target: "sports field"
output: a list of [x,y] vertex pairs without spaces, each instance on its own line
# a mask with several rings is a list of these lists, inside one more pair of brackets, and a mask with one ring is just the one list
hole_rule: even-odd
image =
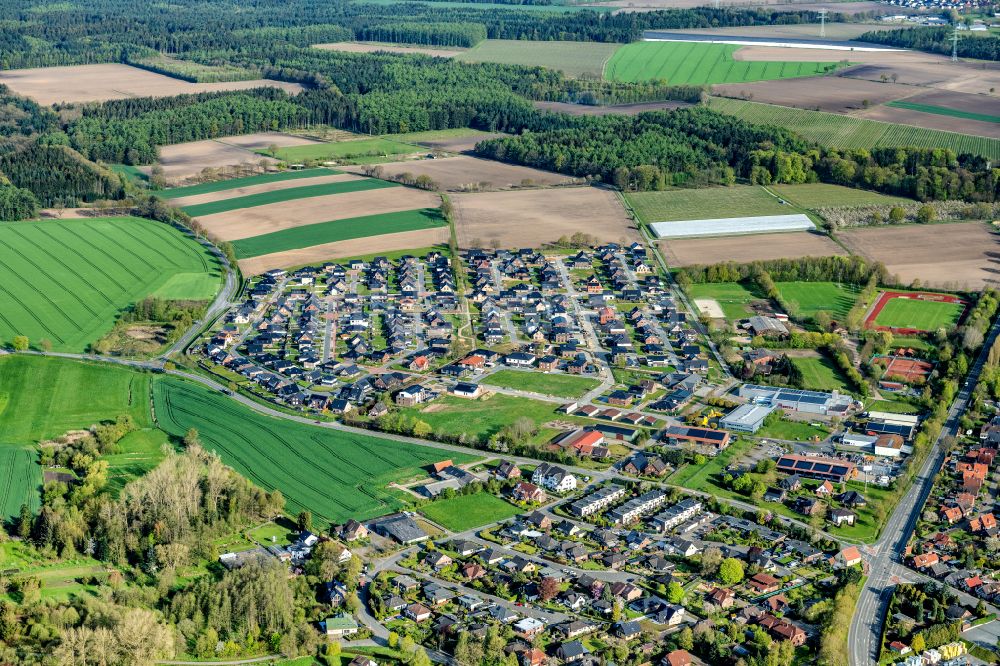
[[598,386],[600,382],[596,379],[565,374],[547,374],[539,372],[504,369],[492,374],[482,380],[483,384],[568,398],[577,398],[582,396],[588,391]]
[[663,80],[672,85],[693,85],[735,83],[821,75],[838,68],[838,63],[801,62],[739,61],[732,56],[740,46],[697,42],[635,42],[618,49],[605,66],[605,79],[630,82]]
[[[376,137],[353,140],[349,140],[327,143],[315,143],[306,145],[282,147],[277,150],[276,157],[287,162],[294,162],[310,160],[333,160],[348,159],[357,157],[402,155],[425,152],[418,146],[387,138]],[[266,150],[258,150],[259,154],[271,156],[270,152]]]
[[19,514],[22,505],[27,504],[34,513],[40,505],[40,491],[42,484],[42,474],[36,451],[24,448],[0,447],[0,519],[7,520],[14,518]]
[[792,362],[803,374],[803,388],[809,390],[850,392],[846,379],[840,370],[827,357],[806,357],[802,358],[791,358]]
[[84,429],[103,421],[127,414],[141,427],[149,427],[149,385],[151,375],[117,366],[38,356],[13,355],[0,357],[0,445],[25,446],[60,436],[71,430]]
[[755,300],[760,300],[754,294],[740,283],[732,282],[726,283],[716,283],[694,284],[690,285],[687,290],[689,297],[694,301],[712,300],[718,303],[726,318],[733,321],[746,318],[751,314],[748,304]]
[[289,228],[276,232],[234,241],[233,246],[238,258],[244,259],[345,240],[446,226],[446,222],[438,209],[423,209],[366,216]]
[[777,282],[775,285],[785,301],[796,306],[796,315],[803,317],[815,317],[818,312],[825,311],[831,314],[834,319],[841,319],[845,317],[857,299],[860,290],[857,286],[832,282]]
[[286,499],[286,511],[291,515],[308,508],[320,525],[352,518],[365,519],[391,512],[407,506],[407,496],[402,492],[389,489],[388,483],[425,476],[423,467],[448,457],[458,464],[474,461],[473,456],[437,450],[362,434],[349,433],[266,417],[207,388],[170,377],[161,377],[154,384],[154,403],[159,427],[176,436],[182,436],[191,428],[196,428],[206,448],[217,451],[224,462],[263,488],[280,490]]
[[839,207],[844,207],[868,205],[889,205],[914,203],[909,199],[886,195],[880,193],[830,184],[818,183],[809,184],[781,185],[773,185],[768,188],[788,201],[804,208]]
[[971,120],[994,123],[1000,123],[1000,115],[985,114],[940,106],[909,102],[902,100],[887,102],[886,106],[957,118]]
[[219,192],[244,187],[328,175],[338,173],[330,169],[316,168],[272,173],[233,179],[216,181],[189,186],[173,188],[155,192],[158,197],[169,199]]
[[359,179],[349,181],[328,183],[283,189],[224,199],[208,203],[187,206],[181,209],[193,217],[206,216],[235,210],[316,197],[392,187],[398,187],[396,183],[374,179]]
[[589,76],[600,77],[604,70],[605,64],[622,45],[616,43],[514,40],[489,39],[481,42],[476,46],[456,56],[456,60],[473,63],[487,62],[513,65],[538,66],[561,71],[571,77]]
[[432,521],[454,532],[462,532],[477,527],[509,518],[520,513],[521,509],[487,492],[482,492],[468,495],[458,495],[452,498],[437,500],[420,508],[420,512]]
[[0,223],[0,339],[9,344],[14,335],[26,335],[36,349],[42,340],[49,340],[54,351],[81,352],[111,329],[117,315],[135,302],[152,295],[179,299],[210,300],[221,285],[221,270],[216,258],[202,246],[168,225],[138,218],[102,218],[8,223]]
[[874,326],[896,329],[923,331],[935,331],[940,328],[949,329],[957,324],[965,309],[963,303],[921,300],[912,298],[891,297],[877,304],[882,306],[873,319]]
[[648,224],[653,222],[789,214],[798,212],[790,206],[782,204],[761,186],[734,185],[729,187],[694,189],[674,189],[650,192],[629,193],[624,196],[641,221]]
[[712,97],[708,105],[714,110],[741,118],[753,123],[774,125],[787,128],[807,138],[829,147],[846,149],[903,146],[912,146],[928,148],[949,148],[958,153],[969,153],[1000,161],[1000,140],[943,131],[862,119],[845,115],[805,110],[738,100]]

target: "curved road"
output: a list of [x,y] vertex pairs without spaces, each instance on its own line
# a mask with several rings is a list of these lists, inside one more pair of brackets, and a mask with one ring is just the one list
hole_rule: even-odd
[[901,500],[887,522],[878,541],[866,550],[869,574],[861,593],[849,630],[848,643],[851,666],[860,666],[877,663],[880,649],[881,630],[893,586],[895,565],[902,563],[904,551],[946,455],[944,440],[957,432],[959,420],[967,408],[972,389],[978,381],[992,346],[1000,333],[1000,316],[986,336],[980,352],[950,409],[945,423],[906,497]]

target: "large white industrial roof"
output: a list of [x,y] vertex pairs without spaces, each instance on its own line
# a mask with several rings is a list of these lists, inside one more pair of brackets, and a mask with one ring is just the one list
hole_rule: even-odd
[[756,216],[728,218],[702,219],[652,223],[650,227],[657,238],[676,238],[717,236],[809,230],[815,229],[814,223],[804,214],[790,214],[786,215]]

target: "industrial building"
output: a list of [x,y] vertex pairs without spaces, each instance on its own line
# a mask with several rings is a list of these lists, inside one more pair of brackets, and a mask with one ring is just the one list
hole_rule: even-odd
[[775,409],[773,406],[748,403],[738,407],[720,420],[720,426],[728,430],[747,433],[756,433],[763,424],[767,416]]
[[749,384],[745,384],[739,388],[739,396],[757,404],[766,405],[788,411],[834,416],[845,416],[855,401],[850,395],[841,394],[835,391],[831,393]]

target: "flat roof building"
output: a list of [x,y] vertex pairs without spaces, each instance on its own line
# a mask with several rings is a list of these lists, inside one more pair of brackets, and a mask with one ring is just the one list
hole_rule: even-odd
[[768,405],[788,411],[826,415],[845,415],[855,400],[850,396],[836,392],[831,393],[749,384],[743,384],[739,390],[739,395],[758,404]]
[[769,405],[745,404],[738,407],[720,420],[720,426],[728,430],[739,432],[756,433],[763,424],[766,418],[775,408]]
[[784,455],[777,460],[777,470],[789,474],[797,474],[805,477],[839,483],[846,481],[857,475],[857,469],[854,463],[840,459],[812,456]]

